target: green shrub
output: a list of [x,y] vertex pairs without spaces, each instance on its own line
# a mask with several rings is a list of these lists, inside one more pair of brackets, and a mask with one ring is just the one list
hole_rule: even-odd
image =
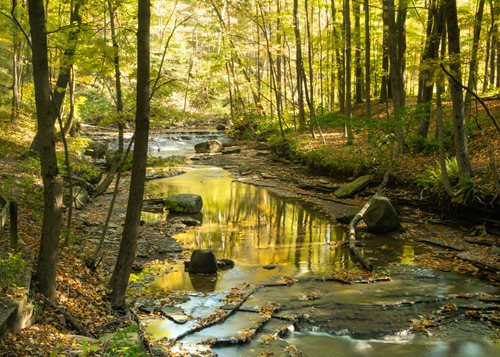
[[[424,192],[428,192],[440,196],[446,195],[446,192],[443,181],[440,166],[438,161],[434,165],[428,168],[423,172],[417,176],[416,181],[418,185]],[[446,159],[446,167],[451,186],[455,186],[459,181],[457,159],[454,157],[450,159]]]
[[8,253],[7,257],[3,259],[0,259],[0,288],[14,287],[16,286],[16,282],[18,282],[21,274],[25,271],[26,263],[21,253]]

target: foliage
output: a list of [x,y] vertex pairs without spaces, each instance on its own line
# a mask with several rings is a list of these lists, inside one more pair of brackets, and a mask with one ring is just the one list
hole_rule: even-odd
[[[446,196],[446,191],[444,185],[439,162],[437,162],[432,166],[428,167],[425,171],[418,175],[417,174],[416,180],[417,184],[424,192],[428,192],[436,195],[442,197]],[[454,156],[453,158],[446,158],[446,167],[451,186],[455,186],[459,181],[457,160]]]
[[7,257],[0,259],[0,288],[12,287],[16,287],[16,282],[19,281],[20,274],[24,272],[26,266],[26,262],[23,257],[22,253],[11,253],[9,252]]
[[139,330],[137,324],[132,324],[111,335],[111,337],[104,340],[105,352],[106,356],[146,356],[143,345],[139,340],[135,342],[131,336],[138,336],[138,332]]

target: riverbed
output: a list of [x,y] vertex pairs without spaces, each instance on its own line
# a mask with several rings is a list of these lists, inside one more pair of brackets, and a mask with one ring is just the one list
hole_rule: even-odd
[[[413,264],[414,257],[426,248],[394,235],[376,235],[365,241],[364,254],[375,265],[375,273],[367,276],[350,257],[348,251],[340,243],[345,237],[346,227],[332,220],[326,215],[314,210],[306,203],[288,195],[280,196],[277,191],[237,181],[231,173],[221,168],[199,164],[187,166],[183,175],[148,182],[146,190],[148,197],[164,197],[176,193],[201,194],[204,204],[200,227],[187,229],[174,237],[188,250],[212,249],[217,257],[234,260],[235,266],[212,275],[189,274],[179,263],[164,274],[155,274],[149,271],[142,276],[149,288],[176,294],[180,298],[161,318],[143,315],[143,326],[150,344],[159,348],[167,346],[178,351],[204,351],[221,356],[282,355],[355,356],[491,356],[500,354],[493,326],[485,321],[491,315],[498,314],[498,288],[485,282],[453,272],[446,272],[418,267]],[[173,147],[168,139],[152,141],[151,152],[163,153],[177,151],[166,149]],[[183,150],[182,154],[193,155],[188,146],[180,145],[184,139],[179,134],[173,142]],[[216,319],[207,324],[207,316]],[[197,140],[189,139],[189,146]],[[237,303],[231,300],[237,294]]]

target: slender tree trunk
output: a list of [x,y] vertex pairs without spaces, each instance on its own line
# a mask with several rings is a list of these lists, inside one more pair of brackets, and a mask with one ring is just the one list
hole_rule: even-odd
[[351,86],[352,64],[351,30],[350,9],[350,0],[344,0],[343,14],[344,20],[345,44],[345,118],[345,131],[347,139],[347,144],[351,146],[354,142],[354,139],[352,127],[352,101]]
[[[21,45],[18,27],[14,27],[13,32],[13,43],[12,66],[12,93],[11,116],[11,120],[14,121],[17,117],[20,106],[19,93],[19,87],[21,72],[20,67]],[[15,4],[17,1],[12,2]]]
[[40,136],[39,146],[40,150],[41,172],[44,189],[44,204],[42,228],[36,276],[38,284],[38,290],[50,301],[55,300],[58,245],[61,226],[62,206],[62,182],[58,169],[55,148],[54,125],[55,112],[51,100],[51,93],[49,81],[48,54],[44,6],[43,0],[29,0],[28,5],[30,29],[32,42],[32,54],[33,72],[38,129]]
[[390,81],[389,56],[389,22],[387,5],[383,1],[383,15],[382,13],[383,25],[382,62],[382,75],[380,91],[380,96],[379,103],[385,103],[392,97]]
[[497,58],[497,52],[498,30],[497,17],[498,11],[496,8],[496,0],[490,0],[491,24],[491,30],[490,53],[490,63],[489,84],[493,87],[495,84],[495,77],[497,66],[496,60]]
[[[343,50],[341,55],[340,47],[341,49],[341,41],[337,32],[336,10],[335,5],[335,0],[331,0],[332,26],[333,27],[332,32],[333,37],[334,53],[335,57],[333,60],[334,66],[332,66],[332,77],[335,77],[335,64],[337,71],[337,86],[338,90],[339,110],[343,113],[345,109],[345,92],[344,69],[344,65]],[[332,85],[334,85],[336,81],[332,80]],[[334,93],[334,88],[332,88],[332,93]],[[333,98],[331,102],[334,102]]]
[[[471,168],[469,158],[466,130],[465,124],[463,96],[461,85],[450,79],[449,83],[453,109],[453,119],[454,141],[458,167],[460,184],[464,186],[468,184],[470,180]],[[445,12],[448,36],[448,44],[449,64],[450,72],[459,83],[462,83],[462,77],[460,57],[460,33],[458,25],[456,0],[446,0],[445,5]]]
[[500,50],[499,27],[500,5],[500,1],[498,0],[493,0],[494,2],[494,6],[495,12],[494,10],[495,24],[495,34],[496,42],[495,40],[496,48],[496,84],[495,88],[500,88]]
[[421,62],[422,66],[419,75],[419,95],[417,101],[417,114],[419,121],[418,134],[419,138],[414,151],[421,152],[424,147],[424,143],[428,136],[431,114],[431,102],[433,94],[434,85],[433,76],[434,69],[433,64],[438,57],[439,45],[442,34],[443,28],[444,15],[442,6],[437,7],[436,2],[433,2],[429,10],[428,29],[427,28],[428,36],[426,42],[424,51]]
[[396,148],[398,153],[404,153],[405,141],[403,125],[403,112],[405,104],[404,81],[404,55],[406,47],[405,44],[405,34],[404,30],[406,15],[406,0],[400,0],[398,7],[398,15],[395,21],[395,15],[396,11],[394,5],[394,0],[387,0],[387,5],[389,25],[389,52],[391,83],[394,112],[394,128],[397,144]]
[[116,308],[123,308],[125,304],[125,294],[136,251],[138,231],[143,200],[147,155],[149,128],[150,68],[150,0],[138,0],[137,61],[137,89],[136,106],[135,141],[132,172],[127,210],[119,252],[114,271],[111,278],[110,285],[112,289],[111,298],[111,305]]
[[[475,16],[473,42],[472,46],[471,57],[469,65],[469,71],[468,86],[471,90],[476,91],[477,89],[477,71],[478,51],[481,32],[483,13],[484,8],[485,0],[479,0],[478,9]],[[470,110],[472,98],[470,93],[466,92],[465,97],[464,106],[466,119]]]
[[357,1],[353,1],[352,4],[354,20],[354,38],[355,46],[354,57],[355,69],[354,73],[355,77],[355,95],[354,95],[356,103],[362,103],[363,99],[363,71],[361,57],[361,37],[360,14],[360,3]]
[[[58,70],[58,76],[56,82],[56,90],[53,91],[53,99],[55,110],[53,121],[55,122],[56,116],[60,114],[67,88],[71,75],[71,67],[74,62],[75,53],[76,51],[82,18],[80,12],[84,2],[84,0],[74,0],[74,3],[71,9],[70,23],[77,25],[71,27],[68,34],[64,51]],[[35,151],[39,151],[40,134],[38,130],[31,144],[31,150]]]
[[[314,138],[314,132],[312,128],[314,124],[315,116],[314,85],[313,87],[313,83],[314,79],[313,64],[313,46],[310,27],[311,27],[310,21],[308,0],[305,0],[306,24],[306,29],[308,49],[308,58],[309,80],[309,96],[308,103],[310,114],[310,124],[312,133]],[[311,19],[312,17],[312,11],[311,13]],[[305,82],[305,86],[307,85]]]
[[488,36],[486,40],[485,67],[484,71],[483,84],[482,93],[486,92],[488,88],[489,72],[490,49],[491,39],[491,28],[489,32],[488,31]]
[[305,115],[304,104],[303,81],[303,71],[302,48],[301,37],[300,32],[298,14],[298,0],[294,0],[293,5],[294,29],[295,38],[296,46],[296,64],[297,98],[297,102],[299,114],[298,113],[299,127],[301,129],[305,128],[306,124]]
[[370,9],[369,0],[364,0],[365,22],[365,94],[366,98],[365,111],[365,117],[370,120],[371,117],[371,57],[370,28]]
[[123,129],[124,125],[122,121],[121,115],[123,111],[123,96],[121,82],[120,57],[120,49],[116,35],[115,20],[116,13],[111,0],[108,0],[107,4],[110,17],[110,26],[113,50],[114,48],[113,60],[115,76],[116,103],[116,110],[119,116],[118,127],[118,149],[113,160],[109,171],[104,179],[99,184],[94,193],[94,197],[101,195],[106,191],[113,180],[114,175],[118,172],[124,146]]

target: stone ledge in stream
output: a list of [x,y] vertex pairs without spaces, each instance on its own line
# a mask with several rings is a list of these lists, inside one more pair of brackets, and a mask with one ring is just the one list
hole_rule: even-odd
[[201,196],[194,194],[183,193],[179,194],[172,195],[166,198],[153,198],[144,200],[145,209],[160,209],[167,210],[172,213],[189,214],[196,214],[201,212],[203,205],[203,201]]

